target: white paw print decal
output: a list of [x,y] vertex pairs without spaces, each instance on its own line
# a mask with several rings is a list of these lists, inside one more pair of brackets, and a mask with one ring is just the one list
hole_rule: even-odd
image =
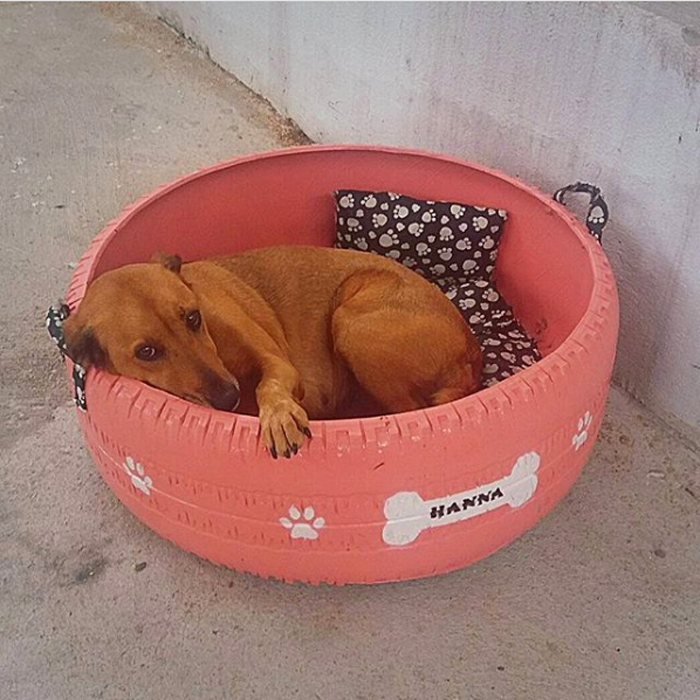
[[153,485],[153,481],[149,476],[145,475],[145,471],[143,466],[140,462],[135,462],[131,456],[127,456],[123,465],[127,473],[130,477],[132,485],[136,488],[140,490],[146,495],[150,495],[150,490]]
[[399,239],[398,235],[392,232],[388,232],[381,235],[378,240],[379,243],[382,247],[389,248],[399,243]]
[[404,266],[411,268],[415,267],[417,265],[417,261],[414,258],[410,257],[406,257],[403,261]]
[[440,229],[439,236],[441,241],[451,241],[454,237],[453,231],[448,227],[445,226]]
[[461,309],[466,311],[476,306],[476,301],[471,298],[465,298],[459,300],[458,304]]
[[325,520],[321,517],[315,517],[315,510],[310,506],[304,509],[302,513],[296,505],[292,505],[288,512],[289,517],[282,517],[279,521],[282,526],[289,531],[292,539],[302,539],[313,540],[317,539],[319,535],[318,531],[325,526]]
[[572,438],[572,444],[577,452],[588,438],[588,429],[592,422],[592,414],[587,410],[584,415],[578,420],[577,429],[577,433]]
[[450,212],[455,218],[459,218],[463,216],[466,210],[465,207],[459,205],[453,204],[450,208]]
[[354,196],[351,194],[346,194],[340,198],[339,203],[340,207],[345,208],[350,208],[354,206]]
[[418,243],[416,246],[416,252],[421,256],[430,254],[431,250],[431,248],[425,243]]
[[362,228],[360,223],[357,219],[353,217],[349,217],[346,222],[348,230],[352,232],[353,231],[357,231]]
[[444,247],[446,248],[441,248],[437,251],[439,256],[441,260],[445,261],[449,261],[453,256],[453,252],[451,248]]
[[417,222],[411,222],[407,228],[408,232],[415,236],[419,236],[424,230],[424,224]]
[[386,225],[388,221],[388,217],[382,213],[373,214],[372,219],[374,226],[379,227]]
[[445,265],[437,264],[429,268],[432,275],[438,276],[443,275],[446,271]]
[[488,225],[488,218],[481,216],[475,216],[472,220],[474,228],[478,231],[485,229]]
[[603,209],[597,204],[590,212],[588,218],[589,222],[596,224],[602,224],[605,219]]
[[480,243],[481,247],[485,249],[485,250],[489,250],[493,248],[495,244],[494,240],[491,236],[487,235],[482,239]]
[[471,242],[468,238],[464,238],[457,241],[455,245],[456,248],[461,251],[470,250],[472,246],[471,247]]
[[406,218],[410,213],[408,208],[402,205],[397,205],[394,209],[394,216],[399,219]]
[[356,247],[360,250],[365,251],[368,249],[368,244],[365,238],[361,237],[357,239],[356,238],[355,243]]
[[423,213],[421,218],[423,222],[428,223],[434,222],[436,220],[436,216],[435,211],[431,209]]

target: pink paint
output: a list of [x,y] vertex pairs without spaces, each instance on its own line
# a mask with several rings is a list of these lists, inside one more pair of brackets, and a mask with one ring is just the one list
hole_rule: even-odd
[[451,200],[509,210],[509,217],[497,265],[498,283],[528,331],[537,337],[545,359],[521,373],[475,395],[447,405],[406,414],[312,423],[314,438],[294,459],[273,461],[259,442],[257,418],[219,412],[194,405],[134,381],[91,370],[87,384],[88,413],[79,415],[85,439],[103,477],[123,503],[143,522],[177,545],[220,564],[259,575],[318,583],[371,583],[429,576],[468,565],[506,545],[545,516],[573,485],[591,451],[603,414],[617,341],[618,305],[615,283],[605,255],[579,222],[550,198],[512,178],[480,166],[433,154],[367,146],[313,146],[253,155],[208,168],[160,188],[128,208],[93,240],[71,280],[67,302],[75,308],[92,278],[121,265],[148,260],[156,250],[178,253],[188,260],[281,243],[332,244],[334,232],[334,188],[392,190],[422,198]]

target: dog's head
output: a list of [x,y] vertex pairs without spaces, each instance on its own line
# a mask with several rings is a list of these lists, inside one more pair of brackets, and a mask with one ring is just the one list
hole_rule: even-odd
[[239,403],[240,393],[237,381],[223,365],[200,310],[197,297],[180,275],[181,259],[176,256],[157,255],[151,263],[134,264],[105,273],[91,284],[77,311],[65,321],[64,330],[69,356],[76,362],[86,367],[93,366],[136,379],[186,399],[222,410],[234,410]]

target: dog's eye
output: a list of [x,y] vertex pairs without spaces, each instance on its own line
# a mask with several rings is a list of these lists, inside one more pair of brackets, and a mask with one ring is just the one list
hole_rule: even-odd
[[185,318],[187,326],[193,331],[197,331],[201,326],[202,321],[200,312],[198,310],[194,310],[188,314]]
[[141,345],[136,349],[135,354],[138,359],[145,361],[154,361],[158,359],[161,355],[161,351],[157,348],[151,345]]

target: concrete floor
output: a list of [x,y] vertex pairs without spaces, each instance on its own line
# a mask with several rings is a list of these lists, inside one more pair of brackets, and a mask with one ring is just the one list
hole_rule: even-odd
[[360,700],[578,699],[697,700],[700,694],[700,454],[694,444],[680,439],[615,390],[595,454],[573,492],[549,518],[504,551],[464,571],[427,581],[370,588],[314,588],[269,582],[214,567],[161,541],[123,509],[99,478],[83,448],[58,358],[43,329],[43,311],[64,290],[72,266],[93,234],[124,205],[160,183],[219,159],[303,139],[263,104],[170,33],[129,6],[1,4],[0,9],[0,218],[1,368],[3,404],[0,408],[0,698],[23,700],[193,698]]

